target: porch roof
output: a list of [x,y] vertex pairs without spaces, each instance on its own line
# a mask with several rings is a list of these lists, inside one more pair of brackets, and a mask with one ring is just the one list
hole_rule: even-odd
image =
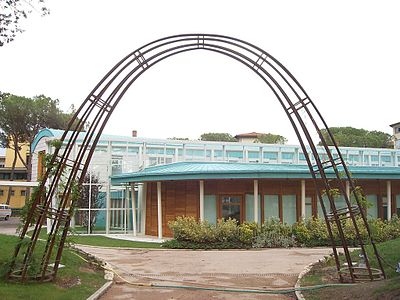
[[[131,173],[127,173],[111,176],[111,184],[116,185],[131,182],[143,182],[156,181],[179,180],[224,179],[232,179],[236,178],[240,179],[274,179],[272,178],[287,179],[293,178],[300,179],[312,178],[309,169],[307,165],[279,164],[243,163],[211,162],[179,162],[177,163],[149,167],[141,171]],[[400,167],[379,167],[349,166],[349,169],[352,174],[353,178],[362,179],[400,179]],[[333,177],[334,174],[332,169],[327,169],[326,173],[328,177]]]

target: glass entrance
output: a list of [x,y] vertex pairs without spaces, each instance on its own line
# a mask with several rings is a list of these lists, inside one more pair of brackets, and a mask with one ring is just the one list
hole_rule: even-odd
[[239,223],[240,223],[242,219],[242,201],[241,196],[222,196],[221,199],[221,218],[227,219],[232,218],[230,219],[234,219]]

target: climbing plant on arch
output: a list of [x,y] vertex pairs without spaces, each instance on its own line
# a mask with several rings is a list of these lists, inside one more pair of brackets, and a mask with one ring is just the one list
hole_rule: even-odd
[[[210,51],[227,56],[245,65],[261,78],[272,91],[283,109],[297,136],[309,168],[326,222],[338,273],[341,280],[348,278],[353,282],[357,280],[377,280],[385,277],[385,273],[368,225],[359,194],[332,134],[321,114],[310,97],[292,74],[274,57],[259,47],[239,39],[215,34],[183,34],[163,38],[152,42],[141,47],[129,54],[116,64],[101,80],[89,94],[75,113],[61,139],[65,147],[57,147],[44,177],[20,235],[20,240],[24,239],[29,225],[35,217],[36,223],[27,250],[22,254],[20,242],[16,247],[13,262],[8,275],[10,279],[23,281],[30,280],[50,281],[56,277],[65,241],[73,212],[73,192],[83,181],[98,141],[112,113],[126,92],[139,77],[157,63],[177,54],[192,51]],[[342,228],[342,221],[348,218],[352,220],[367,267],[354,267]],[[42,258],[40,270],[35,276],[28,273],[40,230],[46,218],[54,219]],[[379,269],[371,268],[370,259],[366,254],[364,243],[360,235],[360,229],[356,221],[358,214],[362,219],[379,265]],[[325,206],[322,197],[325,191],[329,191],[338,187],[348,207],[336,209],[333,193],[325,193],[329,200],[329,207]],[[338,245],[333,236],[333,225],[336,226],[348,267],[342,267],[338,255]],[[84,137],[76,157],[72,161],[72,149],[84,127],[87,123],[91,124],[84,133]],[[312,138],[316,132],[327,155],[320,155]],[[58,208],[51,208],[51,200],[57,194],[62,197]],[[345,181],[349,182],[351,194],[355,197],[355,205],[351,202],[345,186]],[[328,179],[325,173],[327,169],[333,170],[335,178]],[[60,181],[65,170],[69,170],[66,181],[60,186]],[[328,133],[328,141],[321,133],[322,128]],[[49,266],[54,251],[55,253],[54,265]],[[303,119],[302,114],[310,120],[306,123]],[[328,148],[328,142],[335,146]]]

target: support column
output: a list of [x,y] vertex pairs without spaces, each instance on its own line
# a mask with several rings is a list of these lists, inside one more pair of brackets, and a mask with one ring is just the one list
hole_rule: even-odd
[[389,222],[391,219],[391,181],[387,181],[387,218]]
[[161,182],[157,182],[157,205],[158,229],[158,238],[161,239],[162,239],[163,235],[162,230],[162,212],[161,193]]
[[351,197],[350,192],[350,185],[349,181],[346,181],[345,185],[346,183],[346,194],[350,202],[350,195]]
[[135,195],[134,182],[131,182],[131,186],[132,200],[132,219],[133,235],[136,236],[137,236],[137,232],[136,217],[136,202]]
[[254,222],[258,223],[259,222],[258,218],[259,214],[258,207],[258,180],[254,180]]
[[304,219],[305,219],[306,215],[306,210],[305,201],[306,195],[305,184],[305,180],[301,180],[301,218]]
[[123,209],[124,214],[124,231],[125,235],[127,232],[128,220],[128,215],[129,197],[129,186],[127,185],[125,189],[125,193],[124,206],[123,204],[124,210]]
[[199,200],[200,210],[200,221],[204,221],[204,181],[202,180],[200,180],[199,196],[200,202]]
[[140,231],[142,234],[146,234],[146,210],[147,192],[147,183],[143,183],[143,184],[139,186],[139,194],[141,195],[140,199],[141,203],[140,205],[141,209],[140,208],[141,218],[141,231]]
[[[110,214],[112,213],[111,206],[111,183],[109,180],[107,185],[106,204],[106,235],[108,235],[110,230],[111,224],[111,216]],[[108,142],[107,148],[108,166],[107,170],[108,168],[107,174],[108,172],[108,178],[112,175],[112,171],[111,173],[112,168],[111,161],[112,161],[111,146],[111,142]]]

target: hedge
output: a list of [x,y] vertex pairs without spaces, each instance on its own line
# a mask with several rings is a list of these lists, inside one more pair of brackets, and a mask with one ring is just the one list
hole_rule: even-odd
[[[300,222],[290,225],[281,222],[276,218],[266,220],[263,224],[259,225],[255,223],[246,223],[238,224],[236,220],[230,219],[226,220],[222,219],[217,221],[215,225],[205,221],[200,222],[193,217],[177,217],[175,220],[168,223],[169,228],[173,231],[173,239],[163,243],[162,247],[169,248],[204,249],[277,248],[282,247],[303,247],[330,246],[330,240],[325,221],[317,218],[310,218]],[[389,221],[384,221],[380,219],[367,220],[373,237],[376,242],[381,242],[400,237],[400,220],[396,215]],[[348,246],[359,246],[359,241],[355,235],[355,229],[353,224],[350,219],[342,221],[342,226]],[[360,217],[356,220],[363,242],[369,243],[367,231]],[[332,233],[337,245],[341,245],[336,225],[332,223]]]

